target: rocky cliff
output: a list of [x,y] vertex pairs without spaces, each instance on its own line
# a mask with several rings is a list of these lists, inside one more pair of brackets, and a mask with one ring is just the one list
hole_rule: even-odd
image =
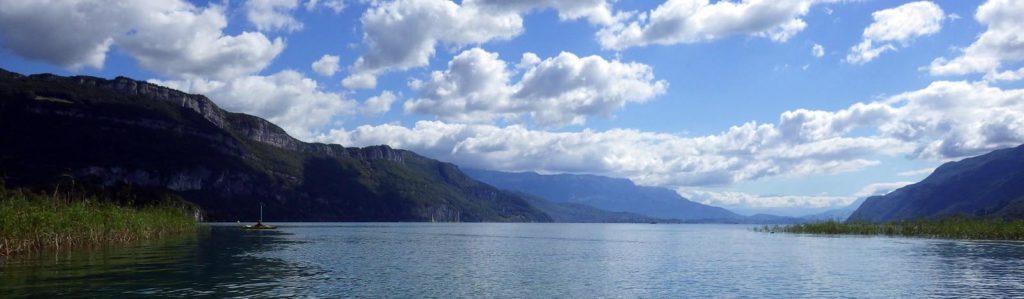
[[132,192],[171,192],[197,204],[214,220],[251,220],[256,216],[258,201],[266,204],[268,220],[315,221],[328,220],[361,221],[550,221],[549,217],[518,196],[468,178],[456,166],[385,146],[350,148],[335,144],[307,143],[294,139],[278,126],[258,117],[224,111],[205,97],[123,77],[110,80],[86,76],[64,77],[47,74],[27,76],[0,70],[0,144],[0,172],[8,185],[47,188],[70,177],[78,183],[96,185],[99,189]]

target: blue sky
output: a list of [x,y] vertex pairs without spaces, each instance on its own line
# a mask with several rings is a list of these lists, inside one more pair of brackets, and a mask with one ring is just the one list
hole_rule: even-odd
[[[469,167],[549,173],[585,173],[629,178],[640,184],[669,187],[692,199],[745,213],[768,212],[793,215],[842,206],[861,196],[881,193],[925,177],[931,169],[944,162],[1024,143],[1024,43],[1024,1],[842,1],[810,0],[762,1],[630,1],[578,0],[476,1],[408,0],[389,1],[289,0],[182,2],[125,1],[115,5],[89,0],[67,1],[7,1],[0,5],[0,67],[23,73],[83,74],[104,77],[123,75],[207,95],[224,108],[269,118],[300,139],[356,146],[384,143]],[[326,55],[336,56],[335,72],[316,71],[311,65]],[[857,45],[883,51],[876,56],[858,56]]]

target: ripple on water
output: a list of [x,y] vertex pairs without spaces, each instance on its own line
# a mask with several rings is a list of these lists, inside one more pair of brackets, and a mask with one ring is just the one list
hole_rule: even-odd
[[1015,297],[1024,296],[1024,243],[873,237],[828,237],[756,233],[741,225],[526,224],[482,224],[377,223],[371,224],[285,224],[275,231],[245,231],[233,226],[215,226],[198,237],[129,247],[87,250],[12,259],[1,265],[0,297],[39,296],[119,297],[123,295],[193,297],[675,297],[685,296],[698,297]]

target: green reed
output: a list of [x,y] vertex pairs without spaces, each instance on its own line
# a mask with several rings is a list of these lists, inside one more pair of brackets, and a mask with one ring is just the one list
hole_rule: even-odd
[[765,225],[754,229],[755,231],[773,233],[821,234],[830,235],[877,235],[961,239],[1008,240],[1024,240],[1024,220],[984,219],[961,217],[949,217],[938,219],[925,219],[882,223],[829,221],[812,223],[787,225]]
[[192,209],[181,202],[165,201],[140,207],[92,197],[61,194],[55,191],[51,194],[38,193],[20,189],[9,190],[0,183],[0,256],[46,249],[60,249],[80,246],[127,242],[195,231],[200,227],[192,214]]

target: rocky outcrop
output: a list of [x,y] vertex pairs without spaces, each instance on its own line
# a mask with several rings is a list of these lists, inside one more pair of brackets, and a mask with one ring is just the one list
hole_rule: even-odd
[[[217,127],[223,129],[231,130],[238,133],[246,139],[267,144],[284,149],[331,156],[346,156],[362,159],[380,159],[399,162],[404,160],[402,150],[395,150],[385,145],[362,148],[348,148],[335,144],[309,143],[303,142],[292,137],[280,127],[266,120],[250,115],[226,112],[205,96],[197,94],[191,94],[151,83],[119,76],[112,80],[89,76],[76,76],[71,78],[73,82],[85,86],[90,86],[108,89],[127,95],[144,97],[168,102],[193,111]],[[67,78],[50,74],[40,74],[30,76],[37,79],[53,81],[58,80],[63,80]],[[11,76],[21,76],[20,74],[4,71],[0,75]]]

